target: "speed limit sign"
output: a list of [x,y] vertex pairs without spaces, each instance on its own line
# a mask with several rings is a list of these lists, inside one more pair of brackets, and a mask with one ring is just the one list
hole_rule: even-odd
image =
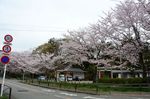
[[12,36],[8,34],[9,35],[5,35],[4,40],[7,42],[12,42],[13,38]]

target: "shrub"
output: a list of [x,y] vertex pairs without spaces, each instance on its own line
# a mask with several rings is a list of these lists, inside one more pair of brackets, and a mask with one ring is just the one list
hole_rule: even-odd
[[140,78],[116,78],[112,79],[99,79],[99,81],[97,82],[102,83],[107,83],[120,84],[129,84],[142,83],[146,83],[146,79]]

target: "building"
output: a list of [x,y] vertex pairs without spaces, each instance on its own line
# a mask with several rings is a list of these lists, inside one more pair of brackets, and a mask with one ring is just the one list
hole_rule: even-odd
[[84,75],[85,71],[84,71],[79,68],[75,68],[71,66],[69,66],[63,69],[59,70],[56,71],[56,77],[57,81],[63,81],[76,80],[83,80],[85,77],[85,73]]
[[[121,69],[109,67],[105,68],[107,67],[100,67],[102,68],[98,68],[97,71],[97,75],[99,79],[106,78],[130,78],[134,77],[138,78],[138,77],[142,78],[143,77],[143,73],[142,70],[135,70],[131,71],[126,69],[123,69],[119,68]],[[147,76],[149,77],[150,76],[150,72],[147,72]]]

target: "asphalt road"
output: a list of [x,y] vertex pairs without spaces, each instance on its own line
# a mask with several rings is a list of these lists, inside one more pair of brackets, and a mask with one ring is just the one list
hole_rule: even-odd
[[76,93],[64,91],[56,90],[52,89],[48,89],[34,86],[24,84],[17,82],[19,81],[13,80],[6,80],[6,84],[12,87],[12,99],[150,99],[150,95],[141,95],[143,96],[136,94],[138,95],[92,95],[88,94]]

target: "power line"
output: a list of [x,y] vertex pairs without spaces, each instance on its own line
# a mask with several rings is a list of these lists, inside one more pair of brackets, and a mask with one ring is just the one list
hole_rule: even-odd
[[24,31],[28,32],[26,31],[30,32],[28,31],[33,32],[67,32],[67,30],[64,30],[66,29],[62,27],[48,26],[32,25],[26,25],[14,24],[10,24],[0,23],[0,31]]
[[0,26],[5,26],[3,27],[7,26],[11,26],[15,27],[13,26],[18,27],[24,27],[37,28],[51,28],[64,29],[66,27],[58,27],[54,26],[42,25],[28,25],[16,24],[12,24],[0,23]]
[[63,31],[59,30],[61,31],[57,30],[48,30],[42,29],[44,30],[36,29],[16,29],[4,28],[0,28],[0,31],[26,31],[30,32],[28,31],[33,32],[66,32],[68,31]]

